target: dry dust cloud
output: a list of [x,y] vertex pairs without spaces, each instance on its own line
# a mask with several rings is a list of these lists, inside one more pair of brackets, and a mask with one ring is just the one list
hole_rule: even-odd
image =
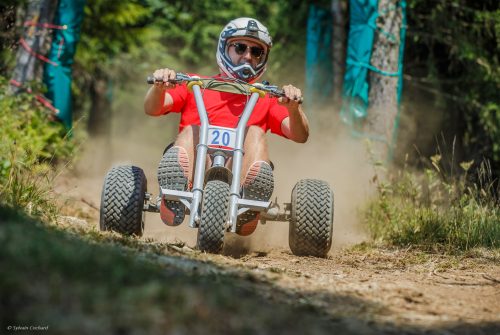
[[[373,169],[368,160],[364,143],[351,137],[339,121],[331,121],[335,124],[329,132],[320,133],[313,128],[308,142],[304,144],[295,143],[272,134],[268,135],[271,158],[275,166],[275,189],[273,200],[277,197],[279,205],[289,201],[294,184],[301,179],[308,178],[322,179],[328,182],[334,191],[335,202],[334,229],[332,250],[355,244],[368,238],[359,221],[358,211],[366,202],[373,190],[370,180],[373,175]],[[158,194],[158,184],[156,178],[156,169],[165,146],[173,140],[179,117],[173,115],[157,118],[144,116],[141,101],[126,107],[134,112],[122,113],[114,117],[112,134],[109,141],[94,139],[86,142],[75,169],[70,173],[75,179],[65,183],[59,183],[59,193],[74,194],[99,208],[102,186],[105,174],[113,165],[132,164],[144,169],[148,182],[148,190],[155,198]],[[227,249],[230,254],[252,251],[268,251],[272,249],[288,249],[288,222],[269,222],[265,225],[259,225],[255,233],[249,237],[229,236]],[[197,230],[187,227],[187,220],[179,227],[169,227],[163,224],[157,213],[147,213],[144,237],[163,242],[181,242],[190,247],[195,247]]]
[[[359,219],[358,210],[362,208],[373,191],[370,180],[373,175],[373,169],[368,160],[364,143],[351,137],[345,130],[338,126],[327,133],[319,133],[312,129],[308,142],[304,144],[299,144],[274,136],[269,137],[271,158],[275,165],[275,191],[272,198],[277,197],[279,203],[290,202],[291,192],[296,182],[306,178],[320,179],[328,182],[334,193],[334,224],[332,250],[358,243],[368,239]],[[251,237],[250,250],[256,250],[275,248],[288,248],[288,223],[268,222],[265,226],[259,225],[257,232]]]

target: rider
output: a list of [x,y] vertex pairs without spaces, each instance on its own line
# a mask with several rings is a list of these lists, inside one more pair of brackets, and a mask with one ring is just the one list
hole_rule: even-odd
[[[299,102],[302,95],[300,89],[288,84],[282,88],[286,97],[276,98],[267,95],[263,98],[259,99],[249,120],[244,143],[244,153],[242,172],[242,193],[244,198],[265,201],[269,200],[273,191],[273,173],[269,158],[265,133],[269,130],[274,133],[302,144],[307,140],[309,133],[308,121]],[[156,84],[150,88],[146,95],[144,105],[145,113],[152,116],[157,116],[175,112],[181,113],[179,133],[174,143],[165,152],[160,162],[158,172],[158,180],[161,187],[184,191],[190,187],[193,179],[193,163],[196,157],[195,153],[200,123],[193,93],[187,90],[186,84],[176,85],[168,81],[176,78],[176,72],[168,68],[155,70]],[[253,18],[238,18],[231,21],[223,28],[218,41],[216,57],[220,72],[216,77],[227,77],[239,79],[249,83],[255,83],[265,72],[272,43],[271,37],[263,24]],[[203,98],[210,123],[217,126],[236,127],[247,100],[247,96],[205,89]],[[177,225],[183,222],[185,208],[180,202],[162,200],[160,210],[162,220],[168,225]],[[246,236],[254,231],[259,221],[256,212],[245,212],[238,218],[237,233]]]

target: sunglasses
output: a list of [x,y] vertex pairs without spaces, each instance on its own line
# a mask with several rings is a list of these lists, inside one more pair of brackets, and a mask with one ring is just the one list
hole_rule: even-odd
[[243,43],[233,43],[228,46],[233,46],[235,47],[235,51],[238,55],[242,55],[246,52],[248,48],[250,48],[250,52],[251,56],[257,59],[259,59],[263,56],[264,52],[264,49],[260,47],[256,46],[249,47],[248,45]]

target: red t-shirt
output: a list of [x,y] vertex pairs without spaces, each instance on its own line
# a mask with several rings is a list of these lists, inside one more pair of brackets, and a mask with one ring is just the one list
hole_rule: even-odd
[[[206,89],[202,90],[203,98],[209,121],[210,124],[216,126],[236,128],[249,96]],[[284,119],[290,115],[285,107],[278,104],[277,98],[267,95],[263,98],[259,98],[251,115],[247,124],[249,126],[253,125],[261,127],[265,132],[270,131],[281,136],[286,137],[282,132],[281,128],[281,124]],[[200,125],[200,121],[193,92],[188,90],[185,82],[183,84],[165,92],[173,97],[173,106],[170,112],[181,113],[181,118],[179,126],[179,132],[189,125]],[[167,111],[162,111],[162,114],[167,114]]]

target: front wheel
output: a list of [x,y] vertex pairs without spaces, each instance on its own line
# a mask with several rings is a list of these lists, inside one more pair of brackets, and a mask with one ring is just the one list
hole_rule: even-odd
[[221,253],[224,243],[224,238],[226,227],[226,220],[228,212],[229,192],[229,185],[226,183],[218,180],[208,181],[205,187],[202,204],[201,219],[198,231],[197,246],[199,250],[214,253]]
[[106,175],[101,197],[100,220],[100,230],[105,231],[112,230],[124,235],[132,235],[143,236],[145,216],[143,211],[145,199],[145,195],[147,191],[147,181],[144,173],[141,168],[134,166],[118,166],[111,169]]
[[312,179],[305,179],[299,181],[295,186],[292,192],[291,215],[289,230],[289,244],[293,254],[298,255],[322,257],[326,257],[331,246],[334,210],[334,202],[333,193],[328,184],[324,181]]

